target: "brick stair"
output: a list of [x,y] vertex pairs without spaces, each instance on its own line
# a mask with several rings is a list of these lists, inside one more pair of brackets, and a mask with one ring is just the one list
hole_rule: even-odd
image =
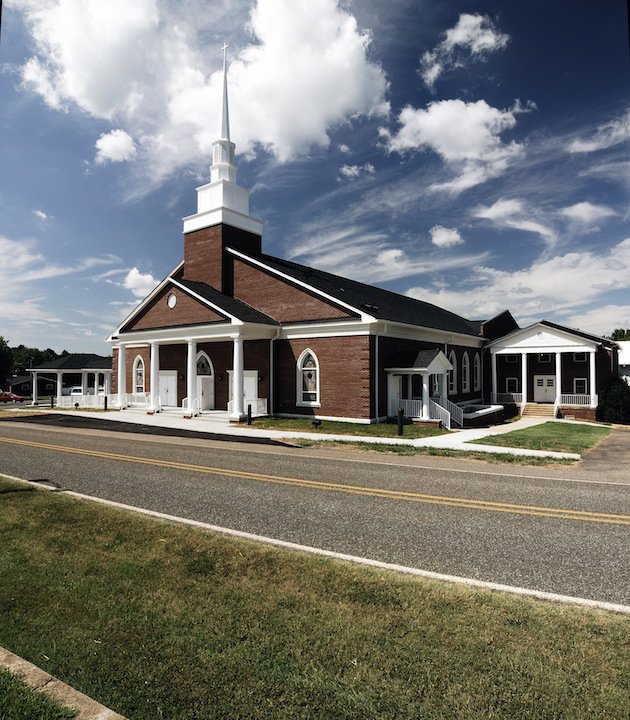
[[522,414],[523,417],[545,417],[554,418],[554,405],[546,403],[527,403],[524,411]]

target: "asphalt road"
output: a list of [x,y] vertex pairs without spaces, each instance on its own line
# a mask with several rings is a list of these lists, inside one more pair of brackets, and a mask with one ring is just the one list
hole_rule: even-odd
[[[146,436],[128,433],[0,421],[0,472],[33,480],[49,480],[69,490],[239,530],[344,553],[485,581],[630,605],[630,477],[605,472],[605,459],[569,469],[505,467],[440,458],[388,456],[372,452],[312,449],[227,442],[190,437]],[[629,433],[611,440],[610,453],[617,452],[615,466],[625,453],[627,467]]]

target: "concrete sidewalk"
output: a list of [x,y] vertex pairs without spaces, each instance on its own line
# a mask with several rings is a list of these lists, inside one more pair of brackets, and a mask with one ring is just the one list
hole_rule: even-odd
[[104,414],[78,410],[65,410],[70,415],[94,419],[95,417],[111,423],[121,422],[142,425],[154,428],[167,428],[173,431],[180,430],[214,434],[224,436],[226,440],[239,437],[280,440],[298,439],[397,445],[432,448],[468,452],[481,452],[536,457],[544,457],[577,460],[581,459],[579,454],[487,445],[479,441],[486,437],[503,434],[548,422],[547,418],[523,418],[511,423],[493,427],[457,430],[443,435],[419,439],[391,438],[373,437],[362,435],[342,435],[323,432],[306,432],[282,430],[256,429],[255,424],[250,427],[244,424],[230,424],[226,412],[216,411],[207,413],[195,418],[183,418],[180,412],[176,410],[162,412],[153,416],[139,410],[129,409],[122,411],[112,410]]

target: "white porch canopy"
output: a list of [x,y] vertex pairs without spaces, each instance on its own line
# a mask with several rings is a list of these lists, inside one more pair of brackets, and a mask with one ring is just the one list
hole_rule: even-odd
[[[395,416],[401,407],[406,416],[420,419],[426,421],[433,419],[441,419],[450,427],[450,410],[455,406],[447,400],[448,388],[448,373],[454,368],[441,349],[435,348],[416,352],[401,352],[392,357],[385,370],[388,375],[388,411],[390,416]],[[401,396],[401,377],[406,376],[410,378],[418,374],[422,379],[422,399],[408,398],[404,400]],[[432,374],[440,377],[439,404],[430,399],[429,379]],[[442,409],[446,414],[442,413],[438,407]]]

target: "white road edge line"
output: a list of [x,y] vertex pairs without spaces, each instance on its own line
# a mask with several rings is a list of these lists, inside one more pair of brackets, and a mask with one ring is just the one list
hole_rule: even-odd
[[[503,592],[553,602],[576,605],[623,614],[630,614],[630,605],[619,604],[507,585],[458,576],[450,575],[346,554],[250,533],[164,513],[71,491],[64,489],[63,494],[74,497],[138,513],[152,517],[256,542],[367,566],[426,578],[445,582],[483,589]],[[3,474],[7,478],[53,491],[57,489],[42,484]]]

